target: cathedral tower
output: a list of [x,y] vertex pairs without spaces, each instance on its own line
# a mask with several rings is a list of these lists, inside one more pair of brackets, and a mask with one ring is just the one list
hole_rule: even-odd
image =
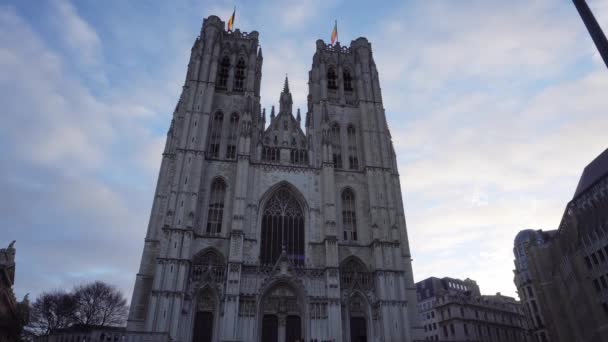
[[200,36],[194,43],[184,86],[169,128],[141,262],[133,294],[127,330],[140,333],[168,333],[174,341],[193,342],[224,341],[259,341],[293,342],[297,340],[376,341],[409,341],[418,336],[416,298],[399,180],[394,152],[382,104],[379,81],[370,43],[363,37],[344,47],[317,42],[309,79],[308,107],[303,124],[300,109],[294,110],[287,77],[279,99],[278,112],[273,105],[268,119],[260,104],[262,56],[257,32],[225,31],[225,23],[213,15],[204,20]]

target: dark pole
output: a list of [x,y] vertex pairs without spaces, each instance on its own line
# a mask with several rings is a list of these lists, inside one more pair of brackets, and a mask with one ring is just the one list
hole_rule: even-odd
[[594,42],[608,69],[608,41],[602,30],[585,0],[573,0],[574,4],[578,11]]

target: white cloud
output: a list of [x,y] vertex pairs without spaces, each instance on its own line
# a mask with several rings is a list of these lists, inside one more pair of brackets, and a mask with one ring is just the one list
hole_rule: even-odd
[[52,2],[55,13],[55,25],[57,25],[61,32],[60,36],[72,51],[80,56],[81,60],[84,64],[96,64],[100,62],[101,56],[101,42],[99,37],[95,30],[78,14],[74,6],[67,0],[56,0]]

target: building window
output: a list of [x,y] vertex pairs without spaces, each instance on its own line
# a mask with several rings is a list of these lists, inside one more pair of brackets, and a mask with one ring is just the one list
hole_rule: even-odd
[[207,228],[206,230],[207,234],[215,235],[221,233],[225,195],[226,191],[226,185],[223,180],[219,178],[213,181],[209,198],[209,202],[207,224]]
[[208,153],[210,158],[219,158],[221,139],[223,120],[223,115],[221,112],[217,112],[213,118],[211,126],[211,132],[209,142],[209,149]]
[[327,74],[328,84],[328,89],[333,90],[337,89],[337,75],[333,67],[330,67]]
[[464,330],[464,334],[467,336],[469,335],[467,324],[465,323],[463,326]]
[[587,256],[584,257],[585,263],[586,265],[589,270],[593,269],[592,268],[592,266],[590,258]]
[[331,128],[331,142],[333,146],[333,162],[335,168],[342,168],[341,144],[340,133],[340,127],[338,123],[334,123]]
[[229,74],[230,64],[230,60],[228,56],[224,56],[220,64],[219,72],[218,73],[217,88],[222,89],[227,89],[227,85]]
[[453,323],[451,323],[450,326],[450,330],[452,335],[455,335],[455,331]]
[[260,252],[262,264],[273,265],[278,259],[281,254],[283,249],[286,251],[288,259],[295,265],[304,265],[304,218],[302,208],[298,202],[287,188],[281,188],[268,200],[263,211],[261,233],[262,234]]
[[353,125],[349,125],[347,129],[348,150],[349,160],[349,169],[357,169],[359,168],[357,148],[356,131]]
[[290,153],[291,163],[293,164],[297,164],[304,165],[308,164],[308,150],[291,149]]
[[265,161],[279,161],[280,159],[280,148],[274,147],[270,147],[264,146],[262,152],[262,160]]
[[343,74],[344,88],[345,91],[351,91],[353,90],[352,85],[352,78],[350,73],[348,70],[344,70]]
[[239,116],[237,113],[233,113],[230,118],[230,124],[228,132],[228,143],[226,151],[226,159],[236,159],[236,151],[238,135],[238,130]]
[[244,87],[246,75],[246,64],[244,60],[245,59],[240,58],[236,66],[235,78],[234,91],[241,92],[244,90]]
[[355,198],[354,194],[351,189],[345,189],[342,193],[341,197],[342,201],[342,210],[343,230],[343,234],[344,240],[350,240],[355,241],[357,240],[356,223],[356,213]]

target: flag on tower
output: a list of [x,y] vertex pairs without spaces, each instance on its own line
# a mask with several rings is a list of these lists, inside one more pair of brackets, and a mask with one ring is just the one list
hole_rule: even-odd
[[235,6],[233,12],[228,21],[228,31],[232,31],[234,27],[234,23],[235,17],[236,8]]
[[337,21],[336,19],[334,27],[331,34],[331,45],[332,45],[336,42],[338,37],[337,25]]

